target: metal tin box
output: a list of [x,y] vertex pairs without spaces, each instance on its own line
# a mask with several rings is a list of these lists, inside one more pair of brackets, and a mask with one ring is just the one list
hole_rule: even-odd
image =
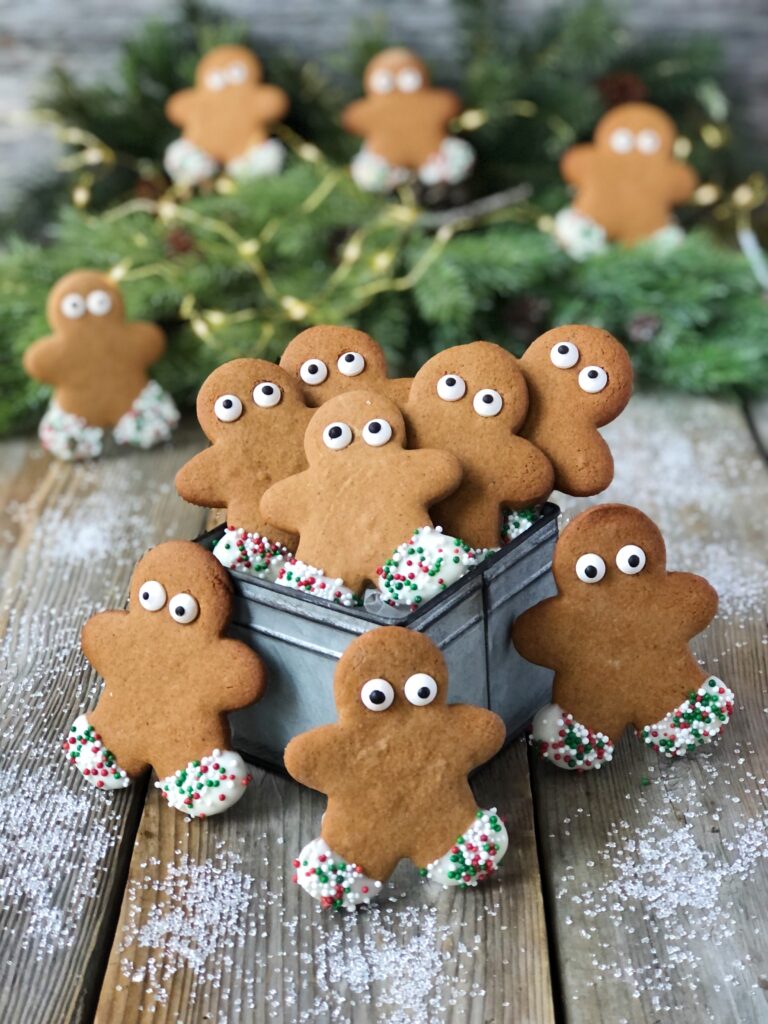
[[[510,643],[510,625],[521,612],[556,592],[550,569],[557,532],[558,506],[547,503],[541,516],[528,530],[418,609],[392,608],[371,594],[363,607],[347,608],[230,570],[235,596],[231,634],[249,644],[263,658],[269,674],[266,695],[256,705],[230,715],[234,746],[253,762],[281,768],[284,748],[293,736],[336,719],[332,678],[337,661],[354,637],[382,625],[401,625],[427,634],[445,655],[450,675],[449,701],[469,703],[493,709],[505,722],[508,741],[520,732],[551,695],[552,671],[524,662]],[[197,542],[211,548],[223,533],[222,526],[199,537]]]

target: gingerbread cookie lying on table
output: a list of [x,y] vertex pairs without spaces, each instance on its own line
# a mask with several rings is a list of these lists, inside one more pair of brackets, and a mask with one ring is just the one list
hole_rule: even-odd
[[507,832],[496,811],[479,809],[467,779],[468,774],[491,758],[504,744],[505,726],[494,712],[470,705],[447,705],[448,675],[442,654],[426,636],[400,627],[385,627],[368,632],[351,643],[338,663],[333,684],[338,721],[293,738],[284,752],[286,767],[295,780],[328,795],[327,809],[321,821],[320,837],[309,843],[294,862],[298,884],[325,906],[349,909],[372,900],[403,857],[412,860],[425,876],[445,886],[475,886],[493,873],[507,850]]
[[406,182],[414,173],[424,185],[455,184],[468,177],[474,164],[474,150],[467,141],[449,134],[448,124],[461,112],[461,100],[450,90],[431,87],[426,66],[412,51],[398,47],[383,50],[370,61],[364,72],[363,84],[366,96],[346,107],[342,114],[342,125],[349,132],[363,137],[364,145],[353,161],[350,169],[353,178],[360,188],[370,191],[389,191]]
[[717,594],[704,578],[687,573],[667,572],[664,540],[654,523],[640,511],[624,504],[599,505],[575,517],[562,533],[555,548],[553,568],[558,594],[522,614],[512,626],[514,646],[527,660],[555,669],[553,702],[534,717],[532,737],[542,756],[563,769],[597,768],[610,759],[628,724],[633,726],[645,743],[669,757],[679,756],[715,739],[730,719],[735,696],[720,679],[703,671],[689,650],[689,641],[708,626],[717,609]]
[[268,526],[260,513],[260,500],[267,489],[277,481],[300,472],[307,466],[302,440],[312,412],[305,404],[299,387],[293,377],[273,363],[263,360],[241,358],[225,363],[210,374],[200,389],[196,407],[199,422],[212,446],[197,454],[177,472],[175,483],[179,494],[190,503],[215,508],[226,508],[228,530],[268,539],[273,545],[293,547],[296,535]]
[[54,333],[33,343],[24,353],[23,366],[30,377],[53,387],[53,397],[39,427],[40,442],[52,455],[65,460],[91,459],[101,454],[105,431],[110,430],[117,444],[128,444],[145,449],[169,439],[180,417],[172,398],[147,374],[147,369],[161,357],[165,349],[165,333],[152,322],[126,322],[122,294],[110,276],[93,270],[77,270],[62,277],[50,291],[47,302],[47,318]]
[[305,435],[305,449],[309,468],[272,486],[264,495],[260,509],[268,525],[300,535],[296,558],[344,581],[351,590],[357,593],[366,581],[375,583],[378,569],[402,540],[412,535],[418,526],[432,525],[427,509],[453,490],[459,483],[462,469],[455,457],[445,451],[405,449],[405,424],[399,408],[384,396],[372,391],[354,391],[338,395],[319,408],[311,419]]
[[413,380],[405,410],[409,441],[415,447],[433,447],[451,452],[461,462],[463,477],[459,488],[433,508],[433,518],[451,535],[476,548],[499,547],[501,540],[503,509],[520,509],[545,500],[553,486],[553,470],[545,454],[519,434],[529,406],[525,380],[515,357],[496,344],[479,341],[441,351],[424,364]]
[[122,789],[153,767],[159,778],[155,784],[169,805],[192,817],[204,817],[223,812],[240,799],[251,776],[240,755],[232,751],[227,712],[244,707],[260,698],[264,687],[264,672],[258,656],[245,644],[224,637],[231,613],[231,586],[225,569],[206,551],[193,542],[171,541],[152,549],[138,562],[131,580],[129,610],[103,612],[93,616],[82,629],[82,647],[87,658],[104,679],[104,688],[95,709],[78,717],[64,742],[64,751],[88,781],[100,789]]
[[521,358],[520,365],[528,386],[529,410],[521,433],[546,454],[554,467],[555,475],[554,486],[562,492],[576,496],[587,496],[599,493],[608,486],[613,478],[614,465],[609,447],[599,433],[598,428],[612,422],[625,408],[631,396],[633,381],[632,365],[626,350],[611,334],[602,329],[583,325],[565,325],[548,331],[533,342]]
[[182,136],[167,148],[164,159],[165,169],[175,183],[191,186],[214,176],[222,165],[231,176],[238,178],[257,177],[280,173],[285,157],[285,148],[278,140],[269,136],[269,128],[285,116],[289,107],[288,96],[281,88],[264,83],[261,61],[244,46],[224,45],[210,50],[198,63],[195,76],[195,86],[173,94],[166,103],[166,115],[172,123],[182,128]]
[[673,207],[689,201],[698,183],[698,176],[690,166],[674,157],[674,145],[677,134],[676,125],[664,111],[648,103],[627,103],[612,108],[597,123],[592,144],[579,144],[567,150],[561,161],[561,175],[576,191],[572,206],[561,212],[556,219],[556,233],[566,250],[575,245],[574,256],[587,255],[604,247],[606,240],[631,245],[656,237],[661,241],[676,241],[683,235],[672,218]]
[[344,326],[320,325],[305,329],[286,346],[279,365],[298,381],[308,406],[317,407],[337,395],[347,391],[365,389],[380,392],[399,404],[405,401],[411,384],[410,379],[389,379],[385,355],[378,343],[365,332]]

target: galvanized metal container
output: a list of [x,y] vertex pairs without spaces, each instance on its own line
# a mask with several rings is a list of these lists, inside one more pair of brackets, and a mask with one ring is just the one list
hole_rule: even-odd
[[[417,610],[390,607],[371,594],[362,608],[347,608],[229,569],[235,592],[232,634],[250,645],[262,657],[268,669],[268,688],[258,704],[230,715],[234,746],[252,762],[282,768],[284,748],[294,735],[336,720],[332,681],[336,663],[354,637],[377,627],[396,624],[426,633],[444,653],[450,673],[449,702],[467,702],[494,710],[505,721],[508,741],[516,736],[551,695],[552,671],[524,662],[510,643],[510,625],[521,612],[556,592],[550,569],[557,533],[558,506],[548,502],[536,524]],[[199,537],[197,541],[210,549],[223,534],[222,526]]]

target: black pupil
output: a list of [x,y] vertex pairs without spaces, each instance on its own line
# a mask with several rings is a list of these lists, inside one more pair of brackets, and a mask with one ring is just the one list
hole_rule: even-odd
[[319,367],[314,363],[308,366],[307,370],[310,375],[316,375],[319,371]]
[[590,370],[588,373],[588,377],[592,379],[594,379],[598,377],[598,371],[596,370]]
[[456,384],[456,379],[453,377],[448,377],[445,382],[448,387],[454,387]]
[[266,384],[262,386],[262,393],[267,396],[272,395],[274,390],[271,384]]
[[482,399],[484,403],[489,404],[493,402],[495,397],[491,394],[485,394]]
[[419,698],[425,700],[430,696],[431,691],[428,686],[423,686],[419,688],[417,693]]
[[336,439],[340,437],[342,433],[342,428],[338,426],[334,426],[329,429],[329,437],[332,439]]
[[369,425],[369,431],[374,434],[380,432],[382,428],[382,425],[380,421],[372,421]]
[[231,399],[228,398],[224,400],[222,404],[223,404],[224,408],[229,409],[233,406],[233,403]]
[[185,608],[182,606],[177,606],[175,610],[177,615],[177,616],[182,617],[185,613]]
[[563,355],[567,354],[569,350],[568,346],[565,344],[561,344],[558,348],[558,352]]
[[640,559],[638,555],[634,554],[629,557],[628,562],[631,567],[636,567],[640,564]]
[[369,698],[372,703],[377,705],[383,703],[386,699],[385,694],[380,690],[375,690],[371,692]]
[[351,362],[355,360],[355,355],[352,353],[347,353],[344,358],[346,362]]
[[596,567],[592,565],[590,565],[585,568],[585,575],[591,579],[597,576],[598,571]]
[[149,592],[145,590],[142,594],[142,598],[145,600],[149,600],[150,596]]

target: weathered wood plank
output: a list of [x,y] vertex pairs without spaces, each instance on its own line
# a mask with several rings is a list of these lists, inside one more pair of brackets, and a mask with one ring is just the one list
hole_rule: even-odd
[[475,776],[475,791],[481,805],[504,804],[514,842],[499,878],[482,890],[450,893],[422,884],[411,865],[401,865],[377,908],[351,915],[323,911],[291,882],[293,855],[317,833],[324,798],[282,777],[258,770],[248,793],[228,816],[190,824],[163,805],[153,789],[140,828],[118,928],[97,1013],[97,1022],[247,1022],[381,1021],[454,1022],[514,1021],[518,1024],[546,1024],[554,1019],[525,750],[518,742]]
[[100,686],[79,651],[79,629],[94,609],[122,604],[133,564],[148,546],[170,536],[190,536],[202,525],[201,511],[181,503],[172,486],[173,473],[200,446],[196,432],[184,427],[174,445],[149,453],[130,452],[95,464],[72,466],[54,462],[40,453],[33,442],[5,442],[0,448],[0,498],[4,503],[0,528],[4,575],[0,597],[0,997],[0,1019],[9,1023],[61,1024],[90,1019],[114,925],[143,796],[143,787],[110,798],[92,791],[62,757],[59,741],[78,712],[91,704]]
[[[636,396],[623,418],[607,430],[617,459],[617,479],[605,497],[638,505],[656,518],[666,535],[669,567],[702,572],[716,584],[722,598],[718,619],[694,647],[704,663],[736,691],[737,711],[717,746],[675,763],[663,760],[629,736],[622,741],[613,764],[597,773],[571,777],[545,763],[535,766],[533,783],[566,1021],[570,1024],[641,1024],[666,1018],[698,1023],[768,1021],[768,733],[767,633],[765,620],[768,556],[764,511],[768,505],[768,476],[737,406],[677,396]],[[587,504],[568,500],[569,512]]]

